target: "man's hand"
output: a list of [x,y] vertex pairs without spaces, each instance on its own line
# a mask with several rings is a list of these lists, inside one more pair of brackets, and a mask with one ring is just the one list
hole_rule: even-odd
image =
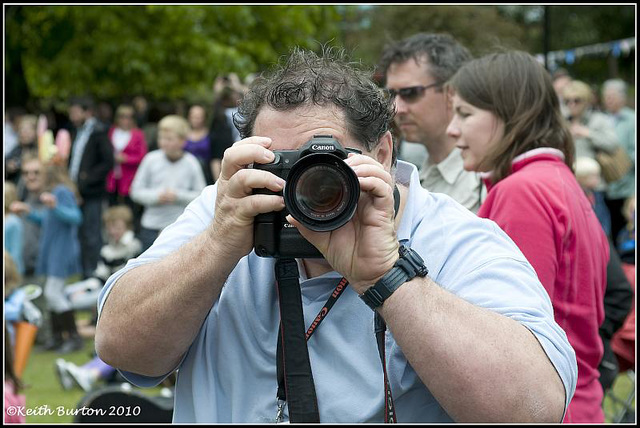
[[399,256],[394,220],[394,203],[393,190],[394,182],[390,174],[373,158],[363,155],[350,154],[345,162],[354,170],[359,179],[361,193],[355,215],[351,221],[339,229],[329,232],[314,232],[307,229],[289,215],[288,222],[297,227],[301,234],[319,250],[330,265],[347,279],[356,292],[362,293],[391,269]]
[[285,183],[283,179],[267,171],[246,168],[251,163],[270,163],[274,158],[274,154],[268,149],[271,145],[271,138],[254,136],[241,140],[225,151],[222,161],[220,175],[217,182],[217,193],[214,219],[211,228],[217,238],[229,243],[229,252],[239,258],[249,253],[253,246],[253,229],[254,217],[258,214],[284,210],[284,201],[282,196],[276,195],[253,194],[254,189],[266,188],[274,192],[281,192]]

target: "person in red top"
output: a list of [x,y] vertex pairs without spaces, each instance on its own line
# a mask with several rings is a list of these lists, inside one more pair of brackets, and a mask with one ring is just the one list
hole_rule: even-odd
[[131,185],[137,170],[148,150],[143,131],[136,127],[135,116],[135,111],[132,106],[123,104],[117,107],[115,125],[110,128],[108,134],[113,147],[114,159],[114,167],[109,173],[106,180],[106,187],[109,194],[109,206],[119,205],[125,203],[131,208],[134,215],[135,230],[139,229],[139,223],[141,215],[142,207],[132,201],[129,195]]
[[603,347],[598,331],[604,317],[603,298],[606,286],[606,268],[610,253],[607,239],[589,202],[573,174],[574,147],[571,135],[562,118],[559,104],[549,74],[530,54],[515,51],[489,55],[469,62],[452,77],[447,86],[453,93],[454,116],[446,132],[457,140],[456,146],[461,149],[465,170],[482,172],[489,193],[478,212],[479,216],[493,220],[510,236],[533,266],[553,303],[555,320],[564,329],[577,357],[578,375],[576,391],[564,417],[564,423],[601,423],[605,421],[602,407],[603,391],[598,379],[598,366],[603,354]]

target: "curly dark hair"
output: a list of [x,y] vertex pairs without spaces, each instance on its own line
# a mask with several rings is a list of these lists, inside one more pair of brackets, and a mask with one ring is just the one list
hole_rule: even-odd
[[336,106],[344,112],[347,132],[369,151],[376,147],[382,137],[390,128],[395,112],[393,100],[386,97],[384,92],[371,79],[372,73],[360,70],[356,63],[350,62],[344,50],[325,47],[321,55],[296,47],[287,58],[283,59],[268,72],[264,73],[253,82],[240,104],[233,120],[243,139],[251,136],[257,115],[263,107],[267,106],[277,111],[289,111],[310,105],[319,106]]

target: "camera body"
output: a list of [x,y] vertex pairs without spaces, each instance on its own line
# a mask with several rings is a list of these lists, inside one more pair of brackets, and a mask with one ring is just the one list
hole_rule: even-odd
[[[297,150],[274,151],[275,159],[269,164],[254,164],[254,168],[268,171],[285,180],[286,184],[282,192],[285,203],[285,210],[256,215],[254,222],[254,247],[256,254],[262,257],[289,258],[318,258],[322,257],[319,251],[300,234],[297,228],[287,222],[286,217],[289,214],[306,227],[312,230],[324,232],[334,230],[344,225],[354,216],[360,194],[359,180],[354,171],[344,162],[349,152],[361,153],[358,149],[343,148],[337,140],[330,135],[314,135],[310,140]],[[255,189],[253,194],[281,194],[265,189]]]

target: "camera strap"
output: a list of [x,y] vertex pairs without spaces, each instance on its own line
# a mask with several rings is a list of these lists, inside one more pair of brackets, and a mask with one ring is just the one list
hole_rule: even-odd
[[374,320],[376,340],[383,371],[385,397],[385,423],[397,423],[396,413],[389,381],[386,366],[385,348],[386,324],[381,315],[376,310]]
[[[276,280],[281,320],[276,352],[278,388],[277,393],[277,409],[276,422],[282,422],[284,406],[288,401],[290,423],[319,423],[320,421],[314,382],[309,357],[307,342],[327,315],[348,285],[348,281],[343,277],[329,297],[327,301],[305,333],[304,328],[304,320],[298,266],[295,259],[277,259],[275,266]],[[385,423],[397,423],[392,394],[386,368],[385,347],[386,323],[376,310],[374,321],[374,328],[378,350],[384,375]],[[394,213],[397,214],[400,202],[399,189],[394,185]]]
[[[384,376],[385,406],[385,423],[397,423],[393,399],[386,368],[385,347],[385,340],[386,324],[381,316],[376,311],[374,320],[376,340]],[[316,414],[319,422],[319,414],[317,410],[317,401],[308,356],[308,350],[306,343],[329,312],[348,285],[348,281],[343,277],[329,297],[327,301],[305,333],[305,344],[302,357],[306,356],[307,362],[309,380],[312,387]],[[287,358],[284,351],[283,340],[285,336],[281,320],[281,333],[278,337],[277,350],[277,366],[278,388],[277,395],[278,403],[277,422],[281,421],[283,410],[288,396],[287,392],[292,393],[293,389],[289,385],[285,371],[287,364]],[[297,418],[296,411],[292,406],[292,402],[290,397],[289,406],[290,422],[314,422]],[[279,297],[282,293],[280,286],[281,280],[278,280]],[[305,403],[306,407],[314,409],[311,403]],[[299,293],[298,276],[296,276],[296,282]],[[310,413],[305,412],[299,416],[304,417]],[[294,260],[295,270],[297,275],[297,265]],[[301,331],[298,325],[297,332]],[[301,345],[298,340],[297,346]],[[298,380],[297,376],[294,381]]]
[[[320,423],[316,393],[312,375],[304,327],[304,323],[298,267],[295,259],[278,259],[275,264],[276,278],[281,320],[280,327],[278,361],[278,379],[282,369],[283,388],[279,387],[278,406],[278,418],[281,412],[284,402],[288,400],[288,404],[290,421],[296,423],[304,422],[309,423]],[[282,388],[283,398],[279,397]]]

